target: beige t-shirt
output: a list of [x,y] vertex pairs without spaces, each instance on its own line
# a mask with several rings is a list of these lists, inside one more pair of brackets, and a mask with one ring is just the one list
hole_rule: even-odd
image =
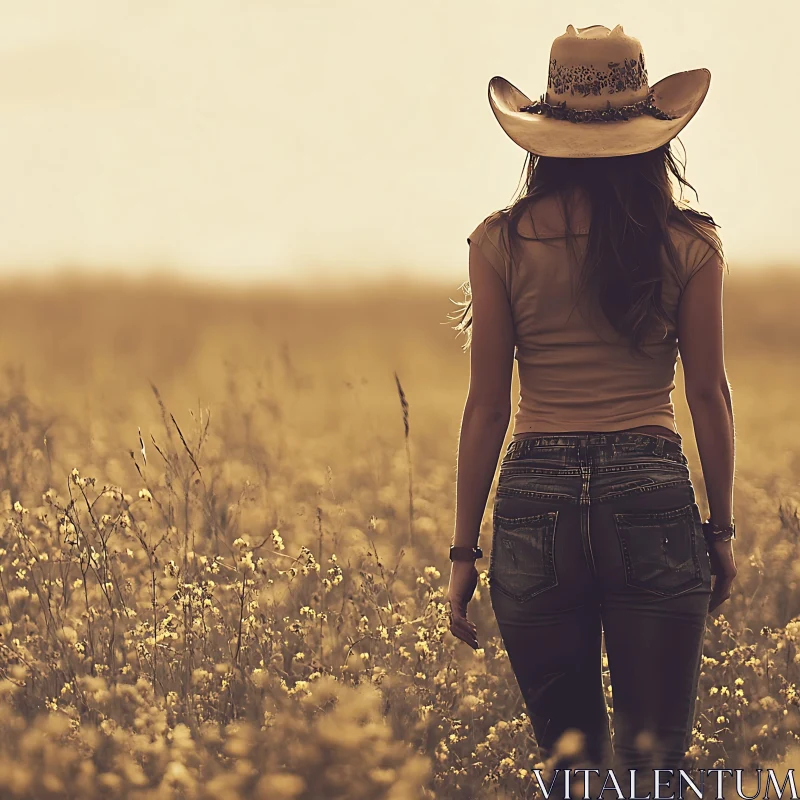
[[[665,337],[655,328],[643,348],[654,358],[630,355],[627,341],[614,330],[596,302],[591,324],[574,300],[572,287],[579,264],[570,252],[565,235],[565,222],[558,198],[542,198],[519,220],[519,232],[535,240],[519,239],[512,264],[506,219],[495,212],[481,222],[466,240],[475,244],[504,282],[514,321],[520,396],[514,419],[514,433],[619,430],[642,425],[662,425],[677,432],[671,394],[675,386],[676,363],[678,356],[677,311],[683,289],[701,267],[709,263],[722,270],[724,262],[715,249],[695,233],[673,225],[671,231],[683,271],[677,275],[667,265],[662,286],[662,303],[670,321]],[[591,210],[587,200],[578,194],[570,219],[578,258],[582,257],[587,243]]]

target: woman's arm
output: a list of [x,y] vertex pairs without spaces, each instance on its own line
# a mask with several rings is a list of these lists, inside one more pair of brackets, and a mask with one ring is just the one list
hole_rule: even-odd
[[[512,316],[503,280],[474,243],[470,243],[469,272],[472,297],[472,323],[469,391],[463,415],[458,447],[457,468],[456,517],[453,545],[472,547],[478,542],[481,522],[511,414],[510,392],[513,366],[514,336]],[[450,631],[474,649],[479,647],[476,626],[467,617],[467,606],[475,591],[478,576],[474,561],[453,561],[447,597],[450,604]]]
[[457,468],[456,515],[453,545],[472,547],[477,543],[482,519],[511,415],[511,388],[515,339],[511,311],[503,280],[474,243],[469,247],[469,274],[472,297],[472,323],[469,391],[463,414],[458,446]]
[[456,516],[453,544],[457,546],[474,547],[478,542],[481,522],[496,469],[500,452],[510,420],[510,411],[495,410],[490,407],[471,407],[468,400],[462,419],[459,441],[457,465]]
[[[735,466],[735,439],[733,413],[730,390],[724,363],[723,310],[723,282],[724,262],[719,254],[715,253],[692,277],[684,289],[678,310],[678,331],[679,347],[684,374],[685,392],[693,423],[712,522],[722,526],[729,525],[733,517],[733,489]],[[730,596],[733,582],[737,574],[732,541],[711,544],[709,550],[716,579],[709,610],[713,610]]]

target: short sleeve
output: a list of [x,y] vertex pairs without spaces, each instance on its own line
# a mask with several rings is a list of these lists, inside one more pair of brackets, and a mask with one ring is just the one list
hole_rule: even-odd
[[692,278],[707,264],[712,265],[721,271],[724,271],[724,258],[721,252],[721,244],[717,238],[717,243],[719,250],[700,237],[696,237],[689,247],[686,261],[687,269],[684,279],[684,288]]
[[492,214],[481,222],[467,238],[467,242],[475,244],[503,281],[509,290],[509,260],[503,227],[496,214]]

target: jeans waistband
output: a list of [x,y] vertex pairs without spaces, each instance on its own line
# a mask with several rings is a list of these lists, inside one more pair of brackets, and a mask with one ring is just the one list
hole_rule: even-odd
[[655,456],[670,455],[683,456],[682,443],[649,433],[613,432],[591,432],[545,435],[514,440],[509,443],[504,458],[510,460],[528,457],[536,452],[537,448],[576,448],[583,447],[590,450],[594,448],[606,448],[610,445],[622,445],[642,453]]

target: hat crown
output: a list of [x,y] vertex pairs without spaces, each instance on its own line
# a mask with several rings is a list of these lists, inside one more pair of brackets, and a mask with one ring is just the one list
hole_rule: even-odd
[[550,53],[546,102],[554,105],[563,103],[570,109],[589,110],[630,105],[648,98],[649,88],[642,45],[638,39],[627,35],[619,24],[613,30],[599,24],[577,29],[568,24],[567,31],[553,41]]

